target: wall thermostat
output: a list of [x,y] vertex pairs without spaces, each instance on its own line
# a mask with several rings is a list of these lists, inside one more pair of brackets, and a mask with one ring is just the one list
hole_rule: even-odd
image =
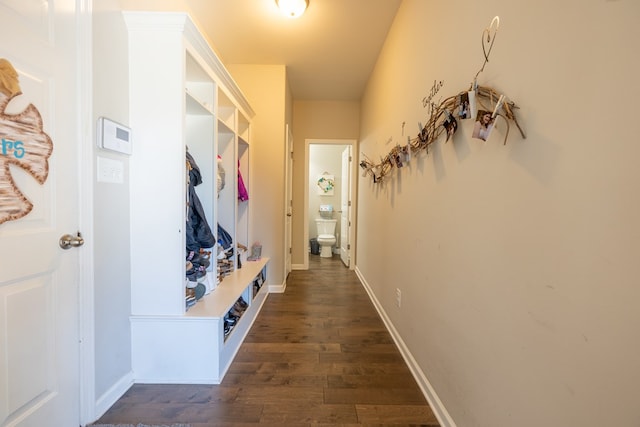
[[104,117],[99,117],[97,129],[97,137],[98,147],[130,155],[132,150],[131,129]]

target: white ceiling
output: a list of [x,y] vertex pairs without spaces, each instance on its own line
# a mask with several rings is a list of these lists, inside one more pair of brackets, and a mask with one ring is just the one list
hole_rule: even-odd
[[341,100],[356,101],[360,99],[368,79],[398,8],[402,0],[311,0],[308,8],[303,16],[297,19],[290,19],[280,15],[273,0],[123,0],[125,8],[134,9],[167,10],[184,9],[190,12],[194,20],[209,39],[225,64],[285,64],[293,97],[297,100]]

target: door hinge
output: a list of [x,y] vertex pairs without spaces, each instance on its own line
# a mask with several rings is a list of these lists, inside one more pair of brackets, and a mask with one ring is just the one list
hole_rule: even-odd
[[348,205],[350,208],[351,204],[351,201],[348,201]]
[[347,247],[348,250],[350,250],[350,244],[348,244]]

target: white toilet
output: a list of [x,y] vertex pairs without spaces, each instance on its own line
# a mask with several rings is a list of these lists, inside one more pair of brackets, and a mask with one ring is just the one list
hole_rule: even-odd
[[321,218],[316,218],[317,234],[318,232],[317,241],[320,247],[320,257],[332,257],[332,248],[336,242],[335,231],[337,220],[332,218],[333,216],[333,209],[332,205],[321,205],[319,210]]

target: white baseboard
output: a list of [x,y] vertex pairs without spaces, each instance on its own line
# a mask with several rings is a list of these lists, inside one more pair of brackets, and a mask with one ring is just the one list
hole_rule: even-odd
[[420,388],[439,422],[442,427],[456,427],[456,425],[433,388],[402,339],[384,310],[357,266],[354,270],[392,337]]
[[284,293],[286,289],[286,282],[285,280],[282,284],[278,285],[269,285],[268,289],[269,291],[269,293]]
[[307,269],[304,264],[292,264],[291,268],[293,269],[291,270],[307,270]]
[[129,388],[134,384],[133,378],[133,374],[131,371],[118,380],[118,381],[102,395],[96,400],[94,413],[96,417],[96,420],[103,416],[109,408],[115,404],[118,399],[122,397]]

